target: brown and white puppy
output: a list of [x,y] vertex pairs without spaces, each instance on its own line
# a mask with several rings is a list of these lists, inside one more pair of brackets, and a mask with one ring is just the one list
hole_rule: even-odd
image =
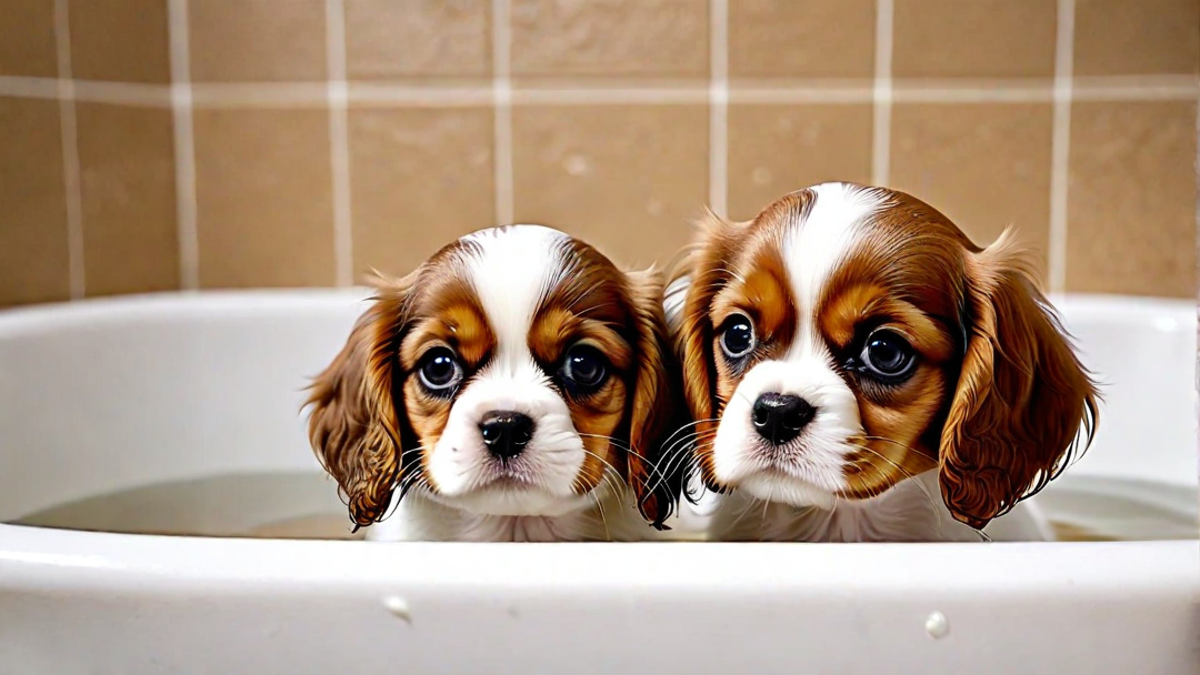
[[[749,222],[733,223],[713,217],[668,289],[665,302],[683,367],[687,400],[694,419],[694,459],[705,485],[723,494],[711,522],[711,538],[733,540],[868,541],[971,541],[983,538],[978,532],[1061,473],[1076,453],[1079,439],[1090,443],[1097,411],[1097,390],[1007,234],[986,250],[974,245],[946,216],[904,192],[829,182],[786,195]],[[994,539],[1040,539],[1049,535],[1026,503],[985,531]]]
[[654,272],[625,273],[592,247],[561,232],[540,226],[517,225],[478,231],[446,246],[404,279],[382,282],[372,306],[358,321],[342,351],[312,385],[309,433],[315,451],[346,497],[352,522],[368,529],[369,539],[502,541],[631,540],[650,538],[673,512],[679,481],[663,480],[657,472],[659,442],[679,425],[672,423],[670,350],[661,305],[661,283]]

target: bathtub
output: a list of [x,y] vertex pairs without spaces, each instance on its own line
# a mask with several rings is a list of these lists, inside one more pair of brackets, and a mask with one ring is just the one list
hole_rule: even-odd
[[[1200,546],[1193,540],[920,545],[614,544],[551,545],[379,543],[130,534],[0,524],[0,672],[447,673],[619,672],[760,673],[1195,673],[1200,659]],[[304,384],[339,348],[363,305],[360,290],[223,293],[130,297],[0,312],[0,523],[92,495],[210,475],[317,471],[298,412]],[[1154,486],[1194,518],[1196,482],[1195,308],[1192,302],[1089,296],[1055,298],[1090,365],[1107,384],[1099,434],[1092,449],[1063,477],[1080,483],[1118,479]],[[1071,496],[1051,488],[1043,496],[1069,510]]]

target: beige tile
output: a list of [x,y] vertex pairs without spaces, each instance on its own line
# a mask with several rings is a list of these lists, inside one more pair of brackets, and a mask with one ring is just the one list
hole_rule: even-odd
[[679,105],[613,106],[516,107],[513,112],[515,208],[517,220],[554,226],[593,243],[620,263],[644,265],[656,260],[665,264],[693,234],[689,220],[699,215],[708,198],[708,109],[704,106]]
[[978,245],[989,245],[1009,224],[1015,227],[1019,241],[1037,254],[1045,277],[1049,228],[1049,208],[1052,107],[1050,103],[988,104],[899,104],[893,107],[890,178],[892,186],[922,199],[949,217]]
[[353,109],[349,116],[355,274],[360,277],[373,268],[393,275],[405,274],[442,246],[470,231],[495,225],[494,173],[492,152],[493,122],[491,109],[363,109]]
[[80,164],[86,294],[90,296],[178,289],[180,277],[176,213],[172,114],[170,110],[79,102],[77,106],[77,133]]
[[198,212],[200,283],[206,288],[237,287],[324,286],[335,283],[328,114],[323,110],[287,109],[199,110],[194,113]]
[[894,44],[892,70],[895,77],[998,77],[1051,77],[1054,72],[1056,33],[1056,3],[1049,0],[896,0],[894,18]]
[[1196,104],[1192,102],[1076,102],[1072,108],[1070,161],[1067,287],[1072,291],[1196,297]]
[[729,73],[734,78],[788,77],[803,78],[836,77],[841,78],[872,77],[874,73],[876,0],[737,0],[729,4]]
[[512,4],[512,73],[517,76],[544,76],[555,77],[576,75],[597,76],[707,77],[709,73],[708,0],[609,0],[602,2],[587,0],[514,0]]
[[0,129],[4,129],[4,141],[0,143],[0,306],[67,299],[70,294],[67,222],[58,103],[54,101],[7,98],[0,97]]
[[72,0],[69,11],[72,70],[75,78],[110,81],[164,83],[170,81],[167,8],[167,0]]
[[327,76],[326,50],[325,0],[195,0],[188,3],[191,77],[196,82],[281,81],[321,81]]
[[392,79],[422,77],[490,78],[492,74],[490,0],[346,0],[345,5],[347,45],[347,72],[350,79]]
[[1080,75],[1194,74],[1200,71],[1200,3],[1195,0],[1078,0],[1076,6],[1074,73]]
[[870,104],[827,105],[734,105],[729,108],[728,139],[729,215],[736,219],[751,219],[764,206],[786,193],[812,184],[834,180],[868,183],[870,179],[871,165],[873,108]]
[[57,55],[55,39],[55,0],[3,0],[0,4],[0,76],[57,77]]

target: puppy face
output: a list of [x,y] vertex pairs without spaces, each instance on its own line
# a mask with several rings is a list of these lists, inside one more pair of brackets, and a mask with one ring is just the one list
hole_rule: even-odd
[[514,226],[480,231],[444,248],[409,277],[383,286],[372,308],[361,318],[342,353],[314,383],[309,433],[319,457],[347,495],[353,521],[363,526],[381,518],[395,488],[422,490],[436,500],[479,514],[555,516],[590,505],[590,493],[610,478],[632,486],[644,516],[658,526],[671,514],[675,484],[656,475],[657,442],[670,428],[669,369],[658,279],[652,274],[625,274],[592,248],[557,231],[535,226]]
[[1040,488],[1067,464],[1081,425],[1091,436],[1096,392],[1025,267],[1003,241],[984,251],[975,246],[942,214],[905,193],[833,183],[786,195],[748,223],[713,222],[685,265],[689,285],[678,332],[688,400],[697,424],[696,454],[706,483],[719,490],[737,487],[763,499],[831,508],[837,499],[870,499],[909,477],[937,467],[944,500],[956,518],[979,528]]

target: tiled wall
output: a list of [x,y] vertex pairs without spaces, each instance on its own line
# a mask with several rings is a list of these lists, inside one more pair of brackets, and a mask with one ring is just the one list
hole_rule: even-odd
[[513,220],[543,222],[580,234],[627,264],[666,261],[687,236],[702,204],[741,219],[780,194],[814,182],[838,179],[892,185],[931,201],[983,244],[1011,223],[1041,253],[1051,289],[1193,297],[1195,290],[1196,146],[1200,0],[0,0],[0,305],[167,289],[350,285],[369,267],[405,272],[447,240],[472,229]]

